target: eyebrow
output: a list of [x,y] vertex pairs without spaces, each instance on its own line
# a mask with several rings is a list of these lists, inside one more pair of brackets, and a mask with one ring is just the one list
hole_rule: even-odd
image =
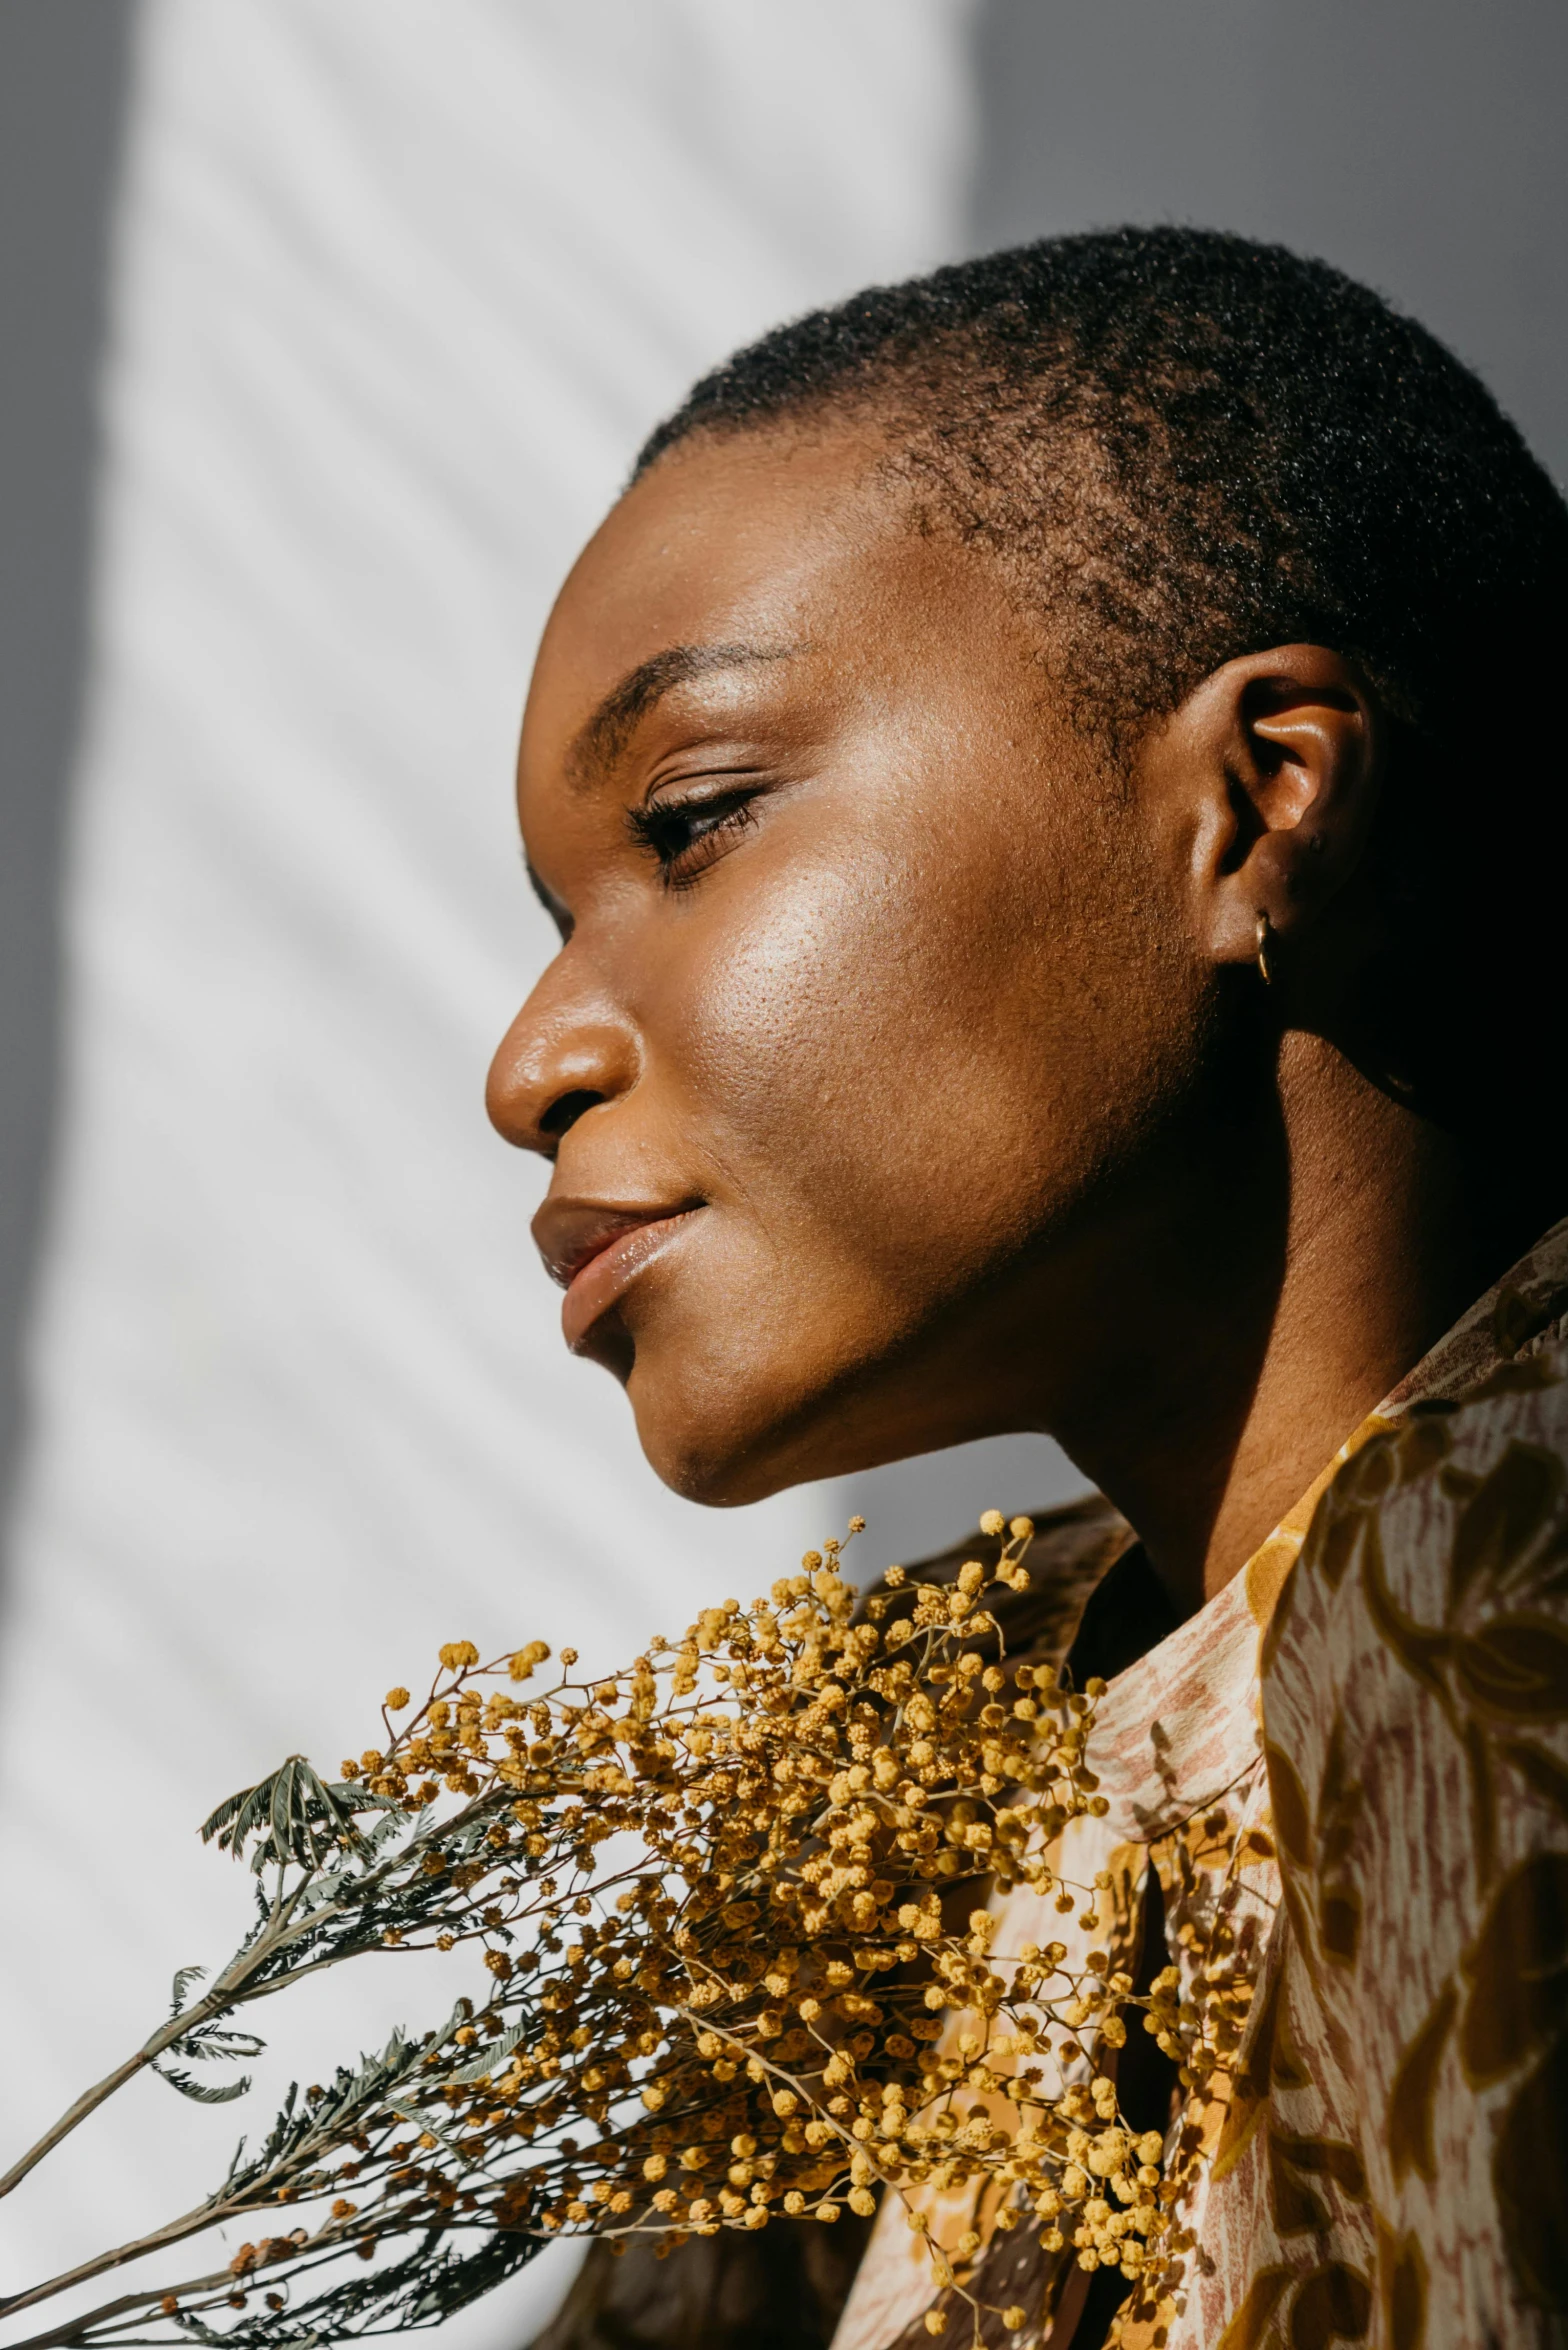
[[625,747],[639,723],[664,694],[685,683],[713,673],[789,658],[791,649],[734,643],[672,646],[653,655],[626,674],[605,695],[572,740],[566,761],[567,773],[575,783],[589,784]]

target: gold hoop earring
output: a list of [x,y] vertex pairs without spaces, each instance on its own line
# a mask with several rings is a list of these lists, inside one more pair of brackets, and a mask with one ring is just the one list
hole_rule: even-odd
[[1272,926],[1266,913],[1260,910],[1257,917],[1255,935],[1255,950],[1257,966],[1265,986],[1273,986],[1274,974],[1270,959],[1270,946],[1273,935]]

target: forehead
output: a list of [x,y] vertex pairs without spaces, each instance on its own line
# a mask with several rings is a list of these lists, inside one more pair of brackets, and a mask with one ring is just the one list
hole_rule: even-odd
[[897,501],[876,474],[878,450],[848,436],[804,442],[759,433],[681,447],[663,457],[620,501],[583,552],[562,590],[540,646],[525,722],[524,743],[554,757],[623,678],[673,648],[744,643],[781,649],[806,643],[823,652],[834,635],[852,638],[869,608],[922,601],[920,548]]

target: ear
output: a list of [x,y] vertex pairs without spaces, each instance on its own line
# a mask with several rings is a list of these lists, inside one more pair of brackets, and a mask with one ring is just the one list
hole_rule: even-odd
[[1196,940],[1216,963],[1245,963],[1257,958],[1262,918],[1287,963],[1295,942],[1321,925],[1327,911],[1360,870],[1381,783],[1382,747],[1375,706],[1363,683],[1342,656],[1320,645],[1281,646],[1226,663],[1194,690],[1151,747],[1152,777],[1183,846]]

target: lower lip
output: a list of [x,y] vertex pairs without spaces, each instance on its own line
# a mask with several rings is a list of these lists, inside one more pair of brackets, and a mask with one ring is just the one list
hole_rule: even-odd
[[562,1331],[569,1349],[577,1350],[596,1322],[620,1300],[635,1279],[701,1211],[694,1209],[629,1229],[588,1261],[569,1283],[562,1305]]

